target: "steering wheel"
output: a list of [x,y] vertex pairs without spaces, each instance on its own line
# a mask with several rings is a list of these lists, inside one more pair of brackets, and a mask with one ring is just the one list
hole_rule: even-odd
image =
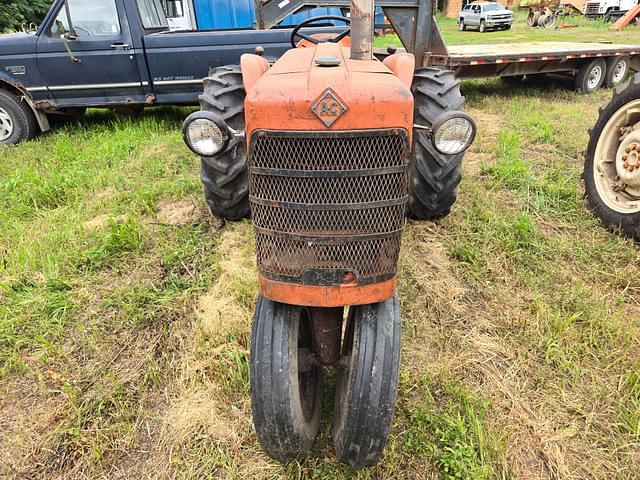
[[93,36],[93,33],[89,30],[85,28],[80,26],[74,25],[74,29],[76,30],[80,30],[87,33],[88,38],[89,37]]
[[291,34],[290,42],[293,47],[297,49],[298,38],[306,40],[316,45],[320,43],[337,43],[346,37],[351,33],[351,28],[347,27],[335,37],[324,39],[319,39],[309,35],[300,32],[301,29],[322,21],[342,21],[349,25],[351,24],[350,18],[332,15],[328,15],[326,16],[318,16],[309,18],[295,27]]

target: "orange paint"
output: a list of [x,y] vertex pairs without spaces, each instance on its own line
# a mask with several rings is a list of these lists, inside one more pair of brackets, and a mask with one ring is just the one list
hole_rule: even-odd
[[263,57],[252,54],[243,54],[240,60],[240,64],[243,76],[243,83],[245,91],[249,91],[261,76],[269,70],[269,62]]
[[410,89],[413,82],[413,78],[415,69],[415,59],[414,55],[407,53],[396,53],[384,59],[383,64],[389,68],[402,82],[406,87]]
[[317,307],[338,307],[350,305],[361,305],[377,303],[392,298],[395,292],[396,282],[396,277],[384,282],[367,285],[356,285],[352,284],[336,286],[312,286],[272,281],[259,274],[260,294],[266,298],[277,302],[295,305]]
[[[411,138],[413,121],[413,98],[408,86],[381,62],[350,60],[349,49],[336,44],[324,43],[314,48],[299,48],[290,50],[274,65],[248,90],[245,102],[246,136],[248,142],[255,129],[308,131],[357,130],[395,128],[405,128]],[[313,105],[329,88],[345,102],[348,111],[327,128],[312,110]],[[342,61],[339,67],[323,67],[316,64],[315,59],[322,56],[335,56]],[[406,60],[397,63],[406,64]]]

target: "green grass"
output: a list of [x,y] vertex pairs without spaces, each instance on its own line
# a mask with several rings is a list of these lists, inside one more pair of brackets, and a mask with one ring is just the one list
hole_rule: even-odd
[[[530,82],[508,89],[497,80],[463,82],[468,111],[479,121],[479,137],[466,158],[458,202],[450,216],[436,223],[410,223],[404,238],[399,280],[403,327],[402,369],[396,414],[384,458],[378,466],[358,472],[336,462],[331,445],[332,375],[326,381],[325,421],[310,457],[283,467],[262,455],[251,425],[248,373],[250,326],[257,289],[252,228],[248,221],[221,226],[210,218],[202,201],[197,159],[183,146],[178,129],[189,109],[155,108],[136,118],[93,109],[82,123],[68,123],[32,142],[0,150],[0,476],[10,478],[122,478],[505,479],[518,478],[635,479],[640,458],[640,365],[637,357],[640,320],[640,255],[635,244],[605,231],[586,209],[580,177],[588,130],[610,91],[587,96],[571,92],[560,78],[545,83]],[[444,35],[499,39],[502,34],[457,33],[451,20],[442,20]],[[606,33],[598,24],[584,23],[569,34],[589,31],[589,38]],[[177,222],[167,220],[166,211],[191,211]],[[528,31],[530,35],[568,35],[563,31]]]
[[[579,41],[588,42],[600,42],[638,45],[640,41],[640,29],[632,25],[619,32],[610,30],[611,25],[599,20],[588,20],[581,16],[570,16],[559,19],[556,24],[556,28],[548,29],[527,27],[527,10],[514,10],[514,22],[511,30],[488,31],[482,34],[472,29],[460,32],[455,18],[448,18],[438,14],[436,17],[446,43],[450,45],[483,44],[502,44],[532,42],[558,41],[573,42]],[[399,40],[394,34],[376,38],[375,46],[384,47],[390,44],[399,45]],[[557,28],[564,24],[566,28]]]

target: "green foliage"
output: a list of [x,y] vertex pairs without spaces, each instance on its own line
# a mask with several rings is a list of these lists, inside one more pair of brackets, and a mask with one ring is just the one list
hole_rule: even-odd
[[18,30],[25,26],[29,27],[29,23],[39,25],[44,18],[52,3],[52,0],[0,0],[0,32],[4,32]]

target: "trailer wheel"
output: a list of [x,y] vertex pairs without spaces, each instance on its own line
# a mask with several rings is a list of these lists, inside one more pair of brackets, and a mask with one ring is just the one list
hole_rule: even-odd
[[[461,169],[464,153],[456,155],[444,155],[436,150],[424,129],[414,129],[413,134],[412,159],[410,170],[410,193],[408,207],[408,217],[420,220],[435,220],[448,215],[457,197],[457,188],[461,180]],[[414,121],[417,125],[431,126],[439,116],[448,111],[461,110],[464,104],[464,97],[460,94],[459,83],[453,72],[434,68],[421,68],[416,71],[412,87],[415,102]]]
[[640,240],[640,129],[636,128],[640,120],[640,76],[636,75],[626,87],[616,91],[610,103],[601,108],[599,118],[591,131],[588,147],[586,151],[583,177],[585,184],[585,193],[590,208],[608,229],[619,230],[636,240]]
[[479,32],[482,33],[486,32],[486,25],[484,20],[481,20],[480,23],[479,28]]
[[338,459],[358,469],[376,464],[382,456],[392,421],[397,392],[400,361],[400,349],[401,323],[398,296],[376,304],[351,307],[343,347],[343,356],[347,361],[347,366],[339,371],[336,382],[336,389],[333,426],[333,441]]
[[15,93],[0,88],[0,144],[14,145],[26,140],[34,139],[39,132],[38,124],[34,115],[27,103],[23,101]]
[[604,59],[596,59],[594,60],[583,64],[579,69],[575,79],[575,86],[576,90],[586,93],[592,93],[600,88],[603,84],[605,78],[606,66]]
[[[206,201],[211,211],[215,216],[230,220],[239,220],[250,215],[248,188],[247,153],[245,142],[238,138],[231,141],[225,152],[216,157],[201,157],[201,179],[203,184]],[[233,129],[240,131],[245,130],[244,107],[245,94],[240,67],[236,65],[229,65],[212,69],[204,82],[204,92],[200,97],[201,110],[213,112],[221,116]]]
[[606,74],[604,84],[607,88],[612,88],[622,83],[628,75],[630,70],[630,59],[626,56],[621,57],[610,57],[606,59]]
[[274,459],[284,463],[303,456],[312,447],[319,430],[322,407],[322,376],[321,367],[313,363],[311,353],[313,343],[310,314],[306,308],[278,303],[259,297],[252,328],[250,365],[251,407],[258,441],[265,452]]

